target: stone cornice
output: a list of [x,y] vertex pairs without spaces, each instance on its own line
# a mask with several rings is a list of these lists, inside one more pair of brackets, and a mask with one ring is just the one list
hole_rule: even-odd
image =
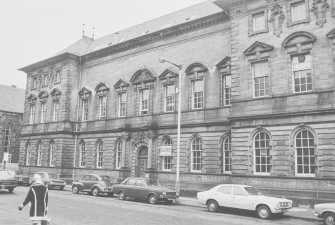
[[79,56],[69,53],[62,53],[62,54],[54,56],[38,62],[19,69],[17,69],[26,73],[28,73],[34,70],[44,66],[48,66],[49,64],[53,64],[65,59],[70,59],[79,60],[80,58]]
[[223,12],[221,12],[202,18],[168,28],[164,30],[160,30],[152,33],[117,44],[113,45],[112,46],[89,53],[83,56],[83,63],[92,59],[102,57],[113,54],[126,51],[131,49],[143,46],[153,42],[159,41],[173,36],[180,35],[193,31],[194,31],[217,24],[225,20],[229,19],[228,15]]

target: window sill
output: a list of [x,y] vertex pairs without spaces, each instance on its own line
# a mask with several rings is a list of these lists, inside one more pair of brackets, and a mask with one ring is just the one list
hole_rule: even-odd
[[311,21],[309,18],[307,19],[297,21],[291,22],[288,23],[288,27],[290,27],[301,24],[306,23],[312,22]]
[[267,28],[266,30],[254,31],[250,32],[248,36],[251,37],[249,36],[254,36],[259,34],[268,33],[269,31]]
[[273,97],[270,95],[266,95],[264,96],[259,96],[257,97],[253,96],[253,99],[257,99],[268,98]]

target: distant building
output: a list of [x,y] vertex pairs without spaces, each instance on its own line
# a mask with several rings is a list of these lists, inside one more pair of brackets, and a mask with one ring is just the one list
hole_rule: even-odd
[[0,85],[0,160],[1,164],[0,167],[4,168],[7,163],[18,163],[19,161],[20,140],[19,139],[21,130],[24,106],[25,94],[25,89],[16,88],[14,85],[10,86]]
[[159,63],[160,56],[182,66],[182,108],[180,175],[182,188],[196,190],[227,182],[250,184],[271,189],[292,190],[330,190],[335,183],[335,16],[335,1],[292,0],[288,1],[242,0],[218,0],[204,2],[95,40],[86,36],[54,56],[22,68],[27,75],[27,86],[20,153],[20,164],[24,170],[46,170],[55,171],[69,177],[90,173],[106,174],[115,177],[138,176],[152,176],[173,186],[176,170],[178,68],[166,63]]

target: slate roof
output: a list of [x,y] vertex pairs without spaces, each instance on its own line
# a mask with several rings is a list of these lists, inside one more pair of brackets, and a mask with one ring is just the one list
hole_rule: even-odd
[[23,113],[24,109],[25,93],[25,89],[2,85],[0,83],[0,111],[14,112],[17,113]]
[[121,43],[144,35],[168,28],[174,26],[182,24],[193,20],[198,19],[217,13],[222,12],[222,9],[212,2],[214,0],[208,0],[197,4],[183,9],[145,22],[125,29],[103,37],[94,40],[90,38],[85,36],[81,39],[75,43],[61,51],[56,55],[66,52],[72,53],[79,56],[86,54],[108,47],[112,45]]

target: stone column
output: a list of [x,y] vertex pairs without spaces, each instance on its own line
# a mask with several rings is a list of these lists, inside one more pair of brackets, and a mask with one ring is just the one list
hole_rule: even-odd
[[148,155],[147,164],[147,168],[150,169],[152,168],[152,141],[153,143],[151,136],[148,140]]
[[122,141],[122,149],[121,164],[121,168],[125,168],[126,166],[126,143],[127,139],[125,138],[123,138]]

